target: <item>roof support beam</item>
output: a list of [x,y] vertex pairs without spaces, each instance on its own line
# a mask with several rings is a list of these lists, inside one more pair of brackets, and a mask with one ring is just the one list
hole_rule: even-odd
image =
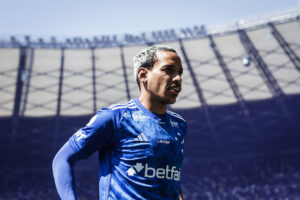
[[61,104],[62,93],[63,79],[64,68],[65,58],[65,50],[63,47],[61,50],[61,62],[60,69],[59,84],[58,93],[57,102],[57,106],[55,118],[55,124],[53,138],[54,136],[53,143],[53,152],[55,152],[57,151],[56,146],[57,146],[57,142],[59,135],[60,126],[60,122]]
[[181,39],[179,39],[180,48],[183,55],[184,59],[186,63],[192,79],[192,81],[194,85],[195,86],[199,101],[200,101],[201,105],[205,111],[207,118],[208,119],[210,118],[208,117],[209,115],[207,107],[207,103],[202,92],[202,90],[199,84],[193,69],[190,63],[190,61],[187,55]]
[[11,136],[10,140],[9,153],[11,153],[11,155],[15,155],[14,154],[13,150],[15,149],[14,146],[16,141],[16,137],[18,130],[19,126],[19,116],[21,101],[22,97],[23,79],[22,79],[24,75],[26,66],[26,62],[27,54],[26,56],[27,51],[27,47],[25,47],[21,46],[20,49],[19,61],[18,72],[16,83],[15,96],[14,100],[14,104],[12,116],[11,131]]
[[127,96],[127,100],[130,100],[131,98],[129,87],[127,74],[126,69],[125,59],[124,56],[123,47],[124,46],[120,45],[120,53],[122,65],[124,79],[125,83]]
[[21,110],[20,115],[20,116],[24,116],[26,109],[28,96],[30,85],[32,70],[34,58],[34,54],[35,50],[34,48],[30,48],[30,59],[29,63],[30,61],[28,68],[26,76],[26,82],[24,96]]
[[61,62],[60,71],[59,82],[58,95],[57,102],[56,117],[59,117],[60,116],[61,108],[61,100],[62,94],[63,78],[64,69],[65,55],[65,50],[63,47],[61,50]]
[[211,121],[210,115],[208,110],[208,106],[206,101],[202,92],[202,90],[199,84],[193,69],[190,63],[190,61],[187,55],[181,39],[179,39],[180,48],[183,55],[184,59],[186,63],[192,79],[192,81],[194,85],[195,86],[199,101],[200,101],[202,109],[203,109],[206,119],[212,132],[215,133],[215,131]]
[[288,43],[280,33],[274,25],[274,24],[270,22],[270,23],[267,24],[270,26],[271,30],[272,33],[275,38],[291,61],[296,69],[300,72],[300,59],[295,53]]
[[95,56],[95,48],[91,48],[92,58],[91,56],[92,60],[92,77],[93,93],[93,112],[96,113],[97,109],[97,95],[96,91],[97,93],[96,86],[96,71]]
[[[202,92],[202,90],[199,84],[194,71],[191,64],[184,47],[183,43],[181,39],[177,40],[179,41],[180,48],[183,55],[183,57],[186,63],[194,85],[195,86],[198,97],[199,100],[201,104],[201,108],[203,112],[208,125],[210,131],[214,140],[217,141],[216,135],[216,131],[214,126],[212,122],[208,107],[207,103]],[[216,141],[216,145],[220,153],[221,155],[222,153],[222,147]]]
[[285,117],[290,123],[290,124],[294,124],[293,121],[294,121],[288,109],[286,101],[287,101],[286,97],[279,85],[266,64],[262,58],[258,51],[244,30],[238,30],[238,35],[239,33],[240,40],[248,54],[254,62],[256,67],[264,81],[268,87],[273,96],[275,101],[279,107],[281,111]]
[[258,131],[253,124],[253,122],[251,118],[250,117],[248,108],[246,106],[245,101],[239,89],[239,88],[231,74],[229,69],[223,58],[223,57],[220,52],[214,41],[213,37],[210,34],[208,37],[210,41],[210,45],[221,68],[226,78],[226,79],[230,86],[238,103],[247,122],[249,126],[251,131],[258,140],[263,147],[264,145],[263,139],[260,135]]

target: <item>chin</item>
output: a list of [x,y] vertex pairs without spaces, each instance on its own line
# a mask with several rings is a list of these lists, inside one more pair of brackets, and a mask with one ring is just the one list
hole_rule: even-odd
[[176,99],[174,99],[170,101],[169,104],[174,104],[176,101]]
[[174,104],[176,101],[177,96],[171,95],[173,96],[170,95],[166,96],[159,96],[161,97],[157,96],[157,99],[160,103],[165,104]]
[[176,98],[169,98],[168,99],[167,98],[165,102],[167,103],[165,104],[174,104],[176,102]]

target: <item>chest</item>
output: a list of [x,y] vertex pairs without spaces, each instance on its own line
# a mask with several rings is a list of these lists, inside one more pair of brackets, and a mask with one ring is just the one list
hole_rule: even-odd
[[184,151],[184,133],[182,128],[178,124],[169,119],[160,122],[151,118],[145,116],[141,116],[137,117],[133,115],[126,117],[121,120],[120,125],[118,132],[116,147],[116,151],[122,158],[128,162],[134,161],[134,162],[138,160],[142,162],[146,161],[158,166],[164,166],[170,164],[178,166],[182,163]]

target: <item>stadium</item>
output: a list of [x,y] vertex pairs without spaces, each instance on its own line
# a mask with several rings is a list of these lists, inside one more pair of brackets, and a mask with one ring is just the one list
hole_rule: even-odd
[[[133,64],[132,59],[141,49],[154,44],[162,44],[174,47],[182,59],[183,69],[183,90],[176,103],[168,108],[184,117],[188,123],[188,133],[181,182],[185,199],[300,199],[300,145],[300,17],[298,10],[249,21],[245,20],[235,24],[218,27],[198,26],[187,28],[148,32],[137,35],[126,34],[122,36],[108,35],[91,38],[51,38],[13,37],[0,40],[0,161],[0,200],[25,199],[59,199],[54,184],[51,169],[51,163],[55,154],[68,138],[80,128],[85,125],[97,110],[118,102],[125,102],[139,95],[138,87],[133,77]],[[93,176],[97,171],[97,154],[91,158],[80,162],[76,168],[76,174],[79,199],[97,199],[97,177]]]

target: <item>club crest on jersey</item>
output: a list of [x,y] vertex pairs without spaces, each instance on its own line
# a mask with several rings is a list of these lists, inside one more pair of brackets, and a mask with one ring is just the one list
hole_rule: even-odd
[[147,120],[147,116],[145,116],[142,112],[138,111],[137,111],[133,113],[132,116],[133,120],[136,121],[146,121]]
[[130,117],[130,113],[127,111],[123,113],[122,117],[126,118]]
[[178,128],[179,126],[178,122],[172,121],[170,120],[171,127],[172,126]]
[[169,167],[171,166],[167,165],[166,168],[158,168],[150,167],[147,162],[144,166],[142,163],[136,163],[136,165],[129,168],[127,171],[128,176],[135,176],[136,174],[141,175],[147,178],[151,178],[166,179],[171,180],[180,181],[180,177],[181,169],[176,169],[176,166]]

